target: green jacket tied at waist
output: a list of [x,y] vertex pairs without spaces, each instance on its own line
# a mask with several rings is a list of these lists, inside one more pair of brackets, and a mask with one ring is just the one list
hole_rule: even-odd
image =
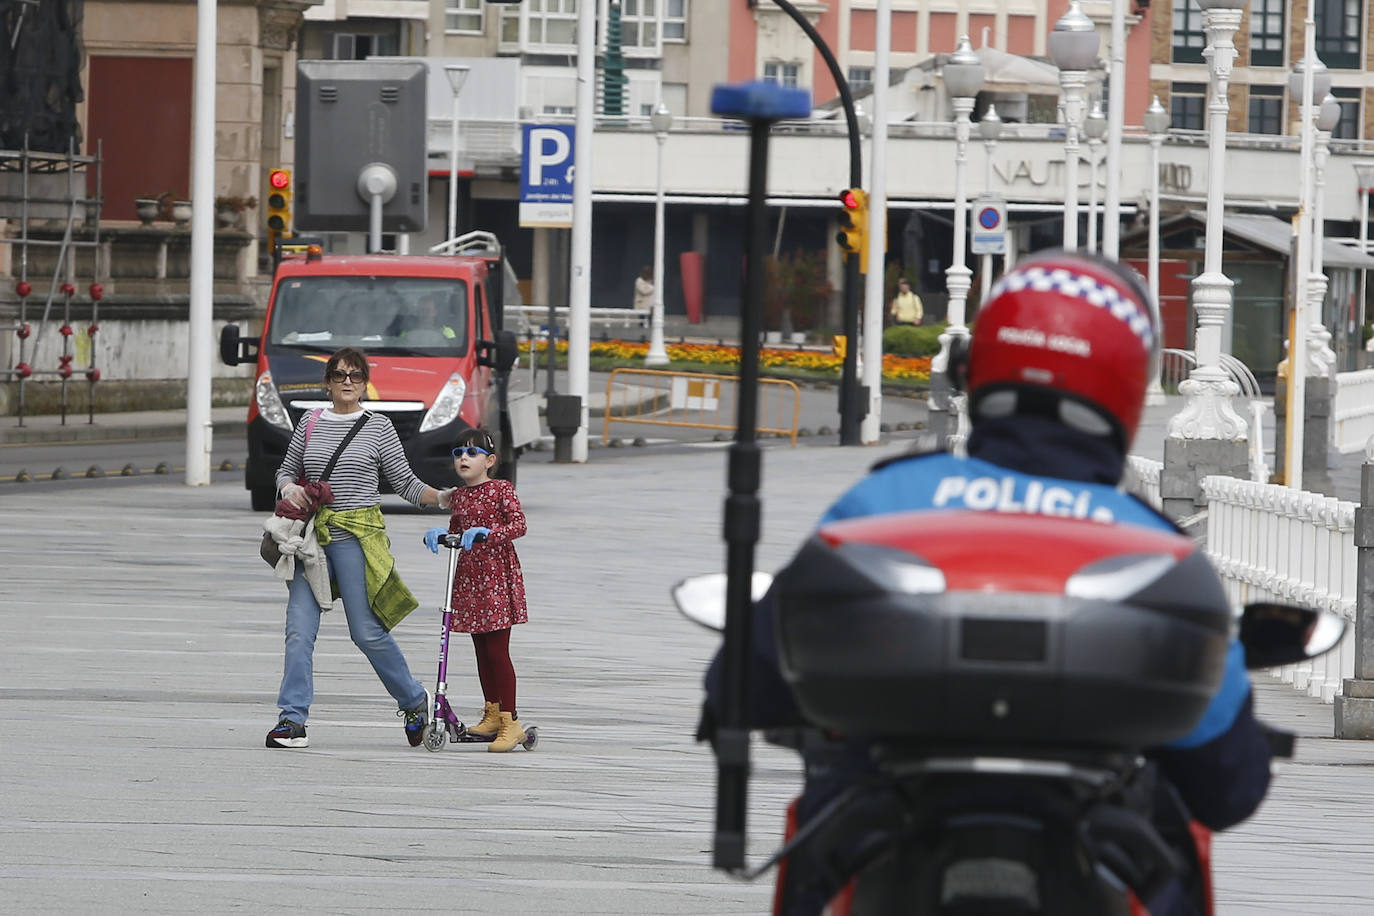
[[[350,533],[358,539],[364,555],[366,591],[372,610],[389,632],[418,606],[418,601],[403,582],[396,569],[380,506],[374,506],[338,511],[323,506],[319,508],[314,517],[315,530],[320,544],[325,545],[332,540],[329,530],[330,524]],[[333,596],[336,600],[339,596],[336,582],[331,581]]]

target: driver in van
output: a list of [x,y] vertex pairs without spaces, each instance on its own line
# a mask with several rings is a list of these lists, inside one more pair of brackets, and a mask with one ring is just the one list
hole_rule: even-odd
[[[1095,255],[1054,251],[1023,260],[997,283],[980,312],[965,359],[951,359],[951,375],[966,372],[971,424],[966,459],[941,452],[910,454],[883,461],[828,508],[820,523],[901,511],[962,509],[1067,515],[1170,531],[1178,530],[1168,519],[1120,489],[1126,458],[1142,413],[1146,386],[1160,347],[1147,292],[1131,269]],[[1241,646],[1233,640],[1221,685],[1193,733],[1148,754],[1197,822],[1219,831],[1245,820],[1258,808],[1268,788],[1272,750],[1252,713],[1251,691]],[[770,595],[756,603],[752,623],[749,727],[759,729],[795,727],[806,724],[779,670]],[[853,742],[805,753],[806,781],[797,809],[798,827],[873,768],[865,747]],[[1187,873],[1147,904],[1153,916],[1181,916],[1202,911],[1200,875]],[[839,888],[821,880],[788,889],[783,913],[818,913]],[[721,658],[719,653],[710,666],[699,739],[712,739],[721,696]],[[982,477],[995,482],[995,491],[1012,496],[990,502],[974,495],[991,490]],[[822,869],[790,868],[791,877]]]

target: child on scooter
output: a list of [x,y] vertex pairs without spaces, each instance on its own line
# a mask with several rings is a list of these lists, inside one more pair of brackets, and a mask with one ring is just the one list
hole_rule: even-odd
[[438,539],[446,533],[460,534],[463,554],[453,582],[451,632],[471,633],[485,705],[481,721],[468,729],[468,734],[492,738],[488,751],[506,752],[527,739],[517,716],[515,673],[508,649],[512,625],[528,622],[522,571],[512,540],[526,534],[526,520],[512,483],[489,476],[499,460],[494,439],[486,429],[476,428],[459,433],[453,451],[455,469],[463,485],[452,494],[450,526],[430,528],[423,539],[432,552],[438,553]]

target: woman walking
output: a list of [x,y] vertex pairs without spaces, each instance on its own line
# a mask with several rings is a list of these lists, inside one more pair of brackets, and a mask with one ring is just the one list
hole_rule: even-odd
[[[335,595],[342,599],[352,642],[363,652],[398,707],[409,745],[418,746],[430,709],[429,693],[411,673],[404,656],[389,631],[419,604],[396,573],[380,507],[379,470],[393,491],[414,505],[448,505],[452,493],[427,486],[412,472],[390,418],[363,410],[361,402],[370,377],[366,354],[354,348],[342,348],[330,357],[323,372],[332,407],[309,415],[296,428],[276,480],[284,500],[301,510],[310,508],[310,494],[302,482],[318,481],[331,459],[335,462],[327,478],[327,503],[317,508],[312,529],[321,545]],[[308,746],[305,726],[313,696],[313,650],[325,606],[314,596],[304,563],[297,563],[286,607],[284,670],[278,700],[281,718],[265,739],[267,748],[302,748]]]

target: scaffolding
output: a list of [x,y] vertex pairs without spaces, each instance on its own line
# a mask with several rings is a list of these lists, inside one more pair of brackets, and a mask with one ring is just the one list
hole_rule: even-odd
[[[61,381],[61,424],[67,424],[69,385],[74,372],[76,330],[72,324],[76,274],[75,250],[92,248],[93,279],[86,290],[90,300],[90,321],[83,332],[90,341],[88,362],[84,370],[87,386],[88,423],[94,424],[94,385],[100,378],[94,342],[98,327],[98,307],[104,291],[98,280],[99,268],[102,158],[99,142],[93,156],[76,155],[74,141],[69,141],[67,154],[31,151],[27,136],[21,150],[0,150],[0,179],[17,174],[18,193],[13,193],[13,177],[0,186],[0,217],[17,211],[18,232],[0,234],[0,242],[11,246],[11,273],[18,302],[15,324],[0,324],[0,333],[14,332],[18,338],[17,357],[12,367],[0,367],[0,379],[18,382],[17,425],[23,427],[28,382],[52,375]],[[29,322],[36,285],[29,280],[31,248],[57,248],[51,276],[38,278],[38,285],[49,280],[42,311],[35,329]],[[60,295],[61,319],[56,332],[63,338],[56,368],[39,368],[33,365],[44,333],[55,320],[53,306]],[[61,239],[34,237],[32,224],[39,214],[64,213],[57,219],[64,224]],[[66,176],[66,194],[36,193],[35,183],[55,189],[62,184],[60,177],[46,182],[34,180],[43,175]],[[89,238],[74,238],[78,218],[93,228]],[[94,176],[95,195],[87,194]]]

